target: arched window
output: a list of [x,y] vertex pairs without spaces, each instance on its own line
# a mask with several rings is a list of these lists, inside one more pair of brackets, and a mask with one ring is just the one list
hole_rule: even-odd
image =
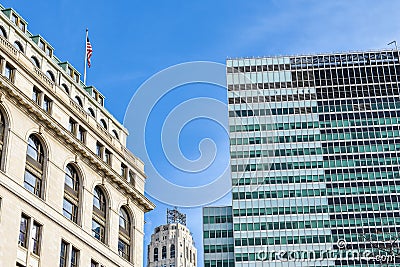
[[106,242],[105,238],[106,234],[105,230],[106,228],[107,212],[106,208],[107,206],[107,202],[106,197],[103,190],[100,186],[96,186],[94,190],[93,205],[92,228],[92,234],[95,238],[104,243]]
[[75,96],[75,101],[79,106],[83,107],[83,103],[80,97],[79,96]]
[[30,59],[33,64],[38,68],[40,68],[40,63],[38,59],[34,56],[32,56],[31,59]]
[[0,26],[0,35],[7,39],[7,34],[3,26]]
[[50,79],[51,79],[51,81],[55,82],[55,76],[50,70],[46,72],[46,76]]
[[89,107],[88,110],[89,115],[93,117],[94,119],[95,117],[95,113],[93,109]]
[[173,243],[170,247],[170,258],[175,258],[175,246]]
[[28,140],[28,145],[27,150],[25,171],[24,182],[24,187],[29,191],[39,197],[43,198],[42,190],[43,184],[43,178],[44,160],[45,156],[42,142],[38,138],[36,135],[31,135]]
[[154,248],[153,254],[154,260],[154,261],[158,261],[158,248]]
[[0,110],[0,170],[3,165],[2,164],[3,154],[5,142],[6,125],[6,121],[4,116],[2,112]]
[[129,261],[130,261],[131,235],[131,219],[129,215],[128,211],[126,207],[121,207],[119,213],[119,232],[118,249],[119,255],[125,259]]
[[119,139],[119,138],[118,134],[116,130],[112,130],[113,135],[118,141]]
[[107,124],[104,119],[100,119],[100,125],[105,129],[107,129]]
[[70,93],[70,91],[68,87],[64,82],[62,85],[62,87],[67,94],[69,95]]
[[63,212],[64,216],[76,223],[78,223],[78,214],[80,194],[80,180],[77,169],[71,164],[68,164],[65,171],[64,199],[63,204]]
[[14,47],[19,50],[19,51],[23,53],[24,51],[22,44],[18,41],[15,41],[14,43]]
[[162,259],[166,259],[167,255],[167,251],[166,246],[163,246],[162,249]]

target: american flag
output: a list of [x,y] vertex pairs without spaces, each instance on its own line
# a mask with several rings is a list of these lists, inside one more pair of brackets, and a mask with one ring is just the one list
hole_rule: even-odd
[[87,62],[89,69],[91,66],[91,59],[92,53],[93,49],[92,51],[92,46],[90,42],[88,37],[87,36],[86,45],[86,50]]

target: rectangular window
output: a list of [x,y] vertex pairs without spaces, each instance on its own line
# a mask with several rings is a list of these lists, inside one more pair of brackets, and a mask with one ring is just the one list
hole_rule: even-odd
[[105,155],[104,160],[107,164],[111,165],[111,159],[112,155],[110,151],[106,149],[105,151]]
[[40,46],[38,47],[44,51],[45,49],[45,43],[41,40],[40,40],[38,45]]
[[75,135],[77,130],[77,122],[71,118],[70,117],[69,122],[68,129],[71,133]]
[[52,103],[51,99],[46,96],[44,96],[43,103],[43,107],[42,105],[43,110],[50,114],[51,114],[51,109]]
[[25,216],[27,215],[22,214],[20,222],[20,227],[18,244],[23,247],[26,248],[27,248],[28,233],[29,217]]
[[45,52],[47,56],[51,57],[52,55],[52,51],[47,45],[45,51]]
[[17,24],[18,20],[18,17],[14,14],[12,14],[11,19],[11,21],[15,24]]
[[14,82],[15,71],[14,66],[13,68],[10,64],[6,63],[4,76],[9,80],[12,82]]
[[104,147],[101,143],[97,142],[96,147],[96,155],[100,157],[102,159],[103,159],[103,155]]
[[124,241],[120,239],[118,241],[118,251],[120,256],[129,261],[130,259],[130,246]]
[[91,267],[99,267],[99,265],[96,261],[92,260],[91,261]]
[[79,250],[74,247],[72,247],[71,250],[71,254],[70,267],[78,267],[79,265],[78,266],[79,258]]
[[79,125],[78,134],[77,138],[83,143],[85,143],[86,137],[86,133],[85,129],[84,129],[80,126]]
[[121,170],[120,174],[123,178],[127,179],[127,166],[125,164],[121,163]]
[[34,221],[31,235],[32,241],[32,252],[37,255],[39,255],[40,249],[41,229],[41,225]]
[[104,243],[105,241],[105,230],[104,226],[97,222],[96,220],[92,219],[92,236],[99,240],[100,241]]
[[64,198],[63,203],[63,215],[67,218],[71,220],[76,223],[77,223],[77,211],[78,209],[76,205],[70,201],[68,199]]
[[24,182],[24,186],[27,190],[36,195],[39,197],[41,197],[41,188],[42,182],[41,177],[38,176],[27,170],[25,170]]
[[37,104],[40,105],[41,96],[41,92],[35,85],[33,88],[32,100]]
[[67,243],[63,240],[61,241],[60,258],[60,262],[59,267],[67,267],[67,263],[68,247],[68,243]]
[[26,25],[24,24],[26,23],[24,23],[21,21],[20,20],[19,27],[24,33],[25,31]]
[[76,73],[74,73],[74,79],[78,84],[79,82],[79,75]]

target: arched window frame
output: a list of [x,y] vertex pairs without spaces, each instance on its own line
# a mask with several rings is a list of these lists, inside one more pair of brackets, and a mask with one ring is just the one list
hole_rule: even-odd
[[15,41],[14,43],[14,47],[19,51],[23,53],[24,53],[24,49],[22,44],[18,41]]
[[44,141],[35,134],[31,134],[28,139],[28,143],[27,148],[25,169],[24,182],[24,187],[29,191],[38,197],[43,199],[44,183],[45,179],[44,178],[45,162],[46,164],[47,154],[44,145]]
[[55,76],[53,72],[49,70],[47,72],[46,70],[46,75],[51,81],[55,82]]
[[165,245],[162,247],[162,259],[166,259],[167,257],[167,249]]
[[7,38],[7,33],[4,27],[2,26],[0,26],[0,30],[1,36],[3,36],[6,40]]
[[34,65],[36,67],[40,69],[40,63],[37,57],[33,56],[30,58],[30,60]]
[[95,118],[95,114],[94,110],[90,107],[88,109],[88,114],[94,118]]
[[9,121],[6,116],[6,114],[2,108],[0,106],[0,170],[2,170],[4,171],[5,151],[6,144],[8,132],[9,125],[8,122]]
[[104,119],[100,119],[100,124],[103,128],[107,130],[108,128],[106,121]]
[[74,99],[77,104],[81,107],[83,107],[83,103],[82,99],[78,96],[74,96],[76,97]]
[[114,137],[118,140],[119,140],[119,136],[116,130],[114,128],[112,131]]
[[70,94],[70,90],[68,86],[64,83],[61,85],[64,91],[69,95]]
[[77,167],[73,164],[69,163],[66,167],[65,171],[64,190],[63,212],[64,216],[76,223],[79,223],[79,211],[80,207],[81,189],[81,175]]
[[[97,239],[102,243],[106,243],[107,225],[107,220],[108,200],[104,188],[98,185],[94,189],[93,199],[93,203],[92,226],[92,236]],[[99,227],[98,231],[96,227]]]
[[131,214],[126,206],[122,206],[120,209],[119,214],[119,232],[118,247],[118,251],[120,256],[128,261],[131,261],[131,256],[132,240],[131,235],[132,237],[132,218]]

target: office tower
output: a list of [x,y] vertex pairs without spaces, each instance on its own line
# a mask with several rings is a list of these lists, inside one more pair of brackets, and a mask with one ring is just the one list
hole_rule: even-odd
[[203,236],[204,258],[204,266],[234,267],[234,243],[233,234],[232,211],[232,206],[225,206],[221,207],[203,207]]
[[197,251],[191,232],[186,226],[186,215],[179,212],[176,208],[172,210],[167,210],[167,224],[156,227],[151,237],[151,241],[148,247],[148,252],[147,267],[195,267],[197,259]]
[[[382,251],[382,247],[390,248],[398,235],[400,178],[399,180],[400,116],[399,85],[400,75],[399,54],[397,50],[385,51],[273,57],[227,60],[227,75],[233,197],[232,201],[236,266],[367,266],[381,266],[382,263],[372,257],[378,253],[394,254],[390,250]],[[372,251],[366,262],[340,254],[350,250],[361,252]],[[304,252],[302,261],[298,260],[299,252]],[[335,251],[330,256],[326,251]]]
[[153,209],[154,205],[144,196],[145,173],[143,163],[126,149],[127,130],[104,108],[104,98],[95,87],[82,84],[79,73],[70,63],[62,61],[55,56],[53,47],[40,35],[29,33],[27,23],[14,9],[5,9],[0,6],[0,193],[0,266],[90,266],[94,267],[107,266],[142,266],[143,248],[144,213]]

